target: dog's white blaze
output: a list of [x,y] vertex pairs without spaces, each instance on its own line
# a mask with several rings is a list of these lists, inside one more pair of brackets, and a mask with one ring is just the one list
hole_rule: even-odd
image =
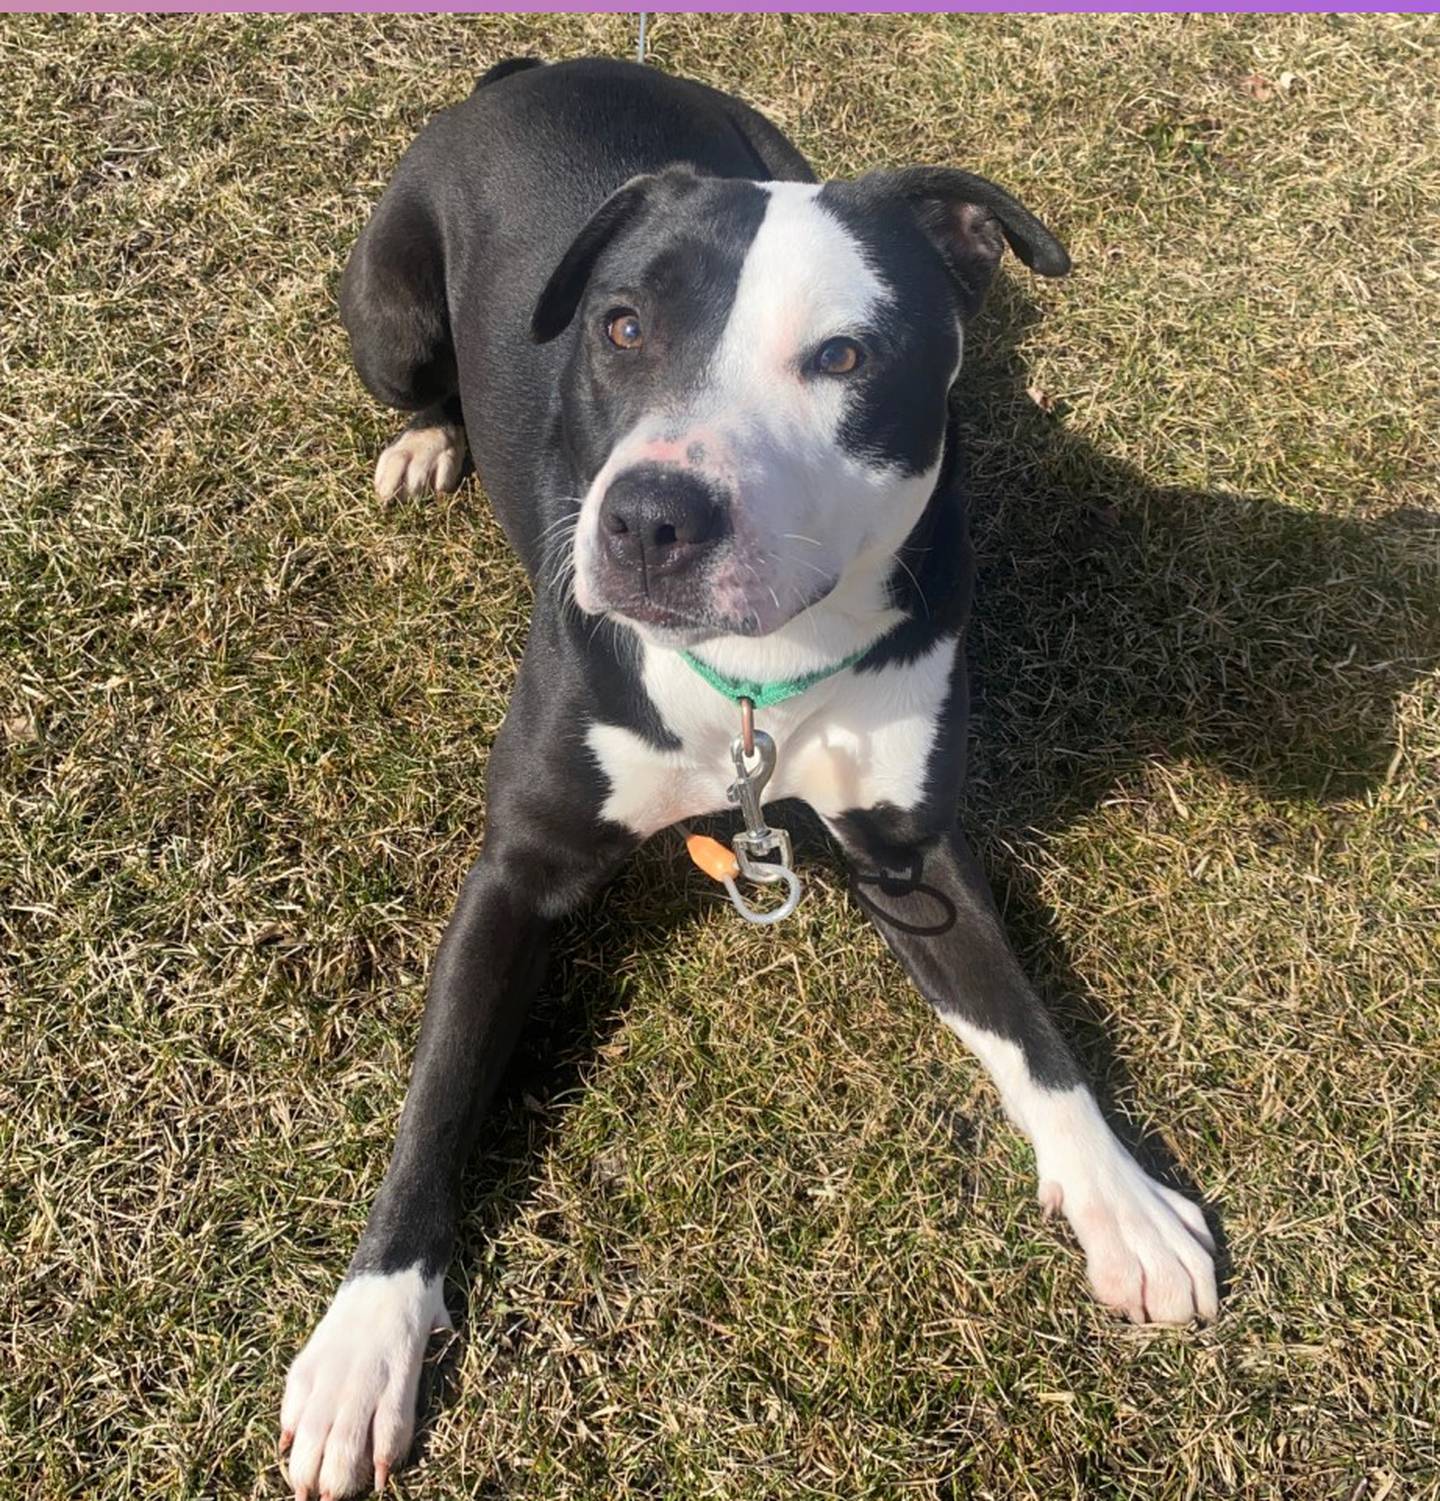
[[1088,1278],[1098,1300],[1140,1322],[1182,1323],[1215,1316],[1218,1304],[1210,1235],[1198,1207],[1148,1176],[1111,1131],[1087,1087],[1050,1090],[1034,1081],[1018,1044],[942,1012],[942,1019],[978,1057],[996,1085],[1007,1114],[1033,1145],[1042,1206],[1062,1210],[1086,1253]]
[[819,185],[775,182],[764,184],[768,197],[765,213],[745,259],[726,326],[709,371],[710,403],[720,411],[731,410],[738,397],[742,410],[777,423],[779,427],[822,431],[833,440],[843,403],[843,378],[804,380],[800,363],[829,337],[862,335],[889,293],[888,285],[868,262],[860,247],[842,225],[818,204]]
[[854,337],[862,344],[890,295],[890,287],[846,228],[819,204],[820,185],[768,182],[766,211],[745,259],[728,320],[695,405],[695,417],[725,435],[721,459],[740,479],[734,516],[737,538],[750,541],[750,557],[737,556],[737,570],[775,558],[771,582],[801,593],[824,572],[837,579],[861,556],[879,544],[892,553],[913,526],[933,488],[934,472],[911,477],[843,445],[841,426],[849,394],[844,377],[819,376],[806,367],[821,345],[831,337]]
[[[929,758],[947,699],[957,640],[945,637],[911,663],[861,675],[849,669],[758,715],[756,722],[776,739],[779,752],[777,771],[765,794],[767,801],[800,797],[826,818],[883,801],[903,809],[915,806],[923,795]],[[738,729],[738,710],[669,649],[642,644],[641,667],[644,684],[668,729],[682,742],[677,750],[662,750],[629,729],[597,722],[588,728],[587,742],[610,786],[601,813],[646,837],[676,821],[726,809],[725,791],[735,777],[729,749]]]
[[404,1459],[412,1438],[421,1365],[429,1336],[436,1328],[450,1328],[440,1277],[425,1278],[417,1266],[391,1274],[362,1274],[345,1281],[288,1373],[281,1413],[282,1428],[295,1435],[287,1466],[291,1485],[338,1497],[373,1488],[375,1461],[392,1467]]

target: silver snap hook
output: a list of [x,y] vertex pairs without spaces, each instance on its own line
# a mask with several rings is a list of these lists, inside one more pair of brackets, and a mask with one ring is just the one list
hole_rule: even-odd
[[[791,915],[797,909],[802,893],[802,885],[796,873],[788,867],[770,865],[767,874],[756,874],[756,867],[753,863],[748,874],[753,879],[768,883],[783,882],[786,887],[786,895],[780,905],[772,909],[764,910],[753,907],[745,900],[733,878],[726,877],[723,883],[736,910],[747,921],[756,925],[768,925],[776,923]],[[769,862],[758,862],[763,866]]]

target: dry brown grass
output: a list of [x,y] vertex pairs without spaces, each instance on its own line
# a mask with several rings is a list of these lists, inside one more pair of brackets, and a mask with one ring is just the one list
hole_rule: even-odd
[[[740,91],[782,123],[827,173],[921,160],[966,164],[1018,189],[1069,239],[1079,271],[1064,285],[1008,284],[976,350],[970,407],[983,590],[972,651],[980,694],[968,821],[981,843],[1021,949],[1120,1116],[1157,1135],[1224,1227],[1229,1292],[1221,1323],[1199,1334],[1116,1328],[1087,1300],[1075,1249],[1038,1218],[1025,1157],[979,1073],[912,996],[814,848],[812,898],[780,935],[745,934],[662,843],[574,931],[477,1167],[451,1296],[464,1336],[438,1368],[420,1463],[399,1478],[403,1495],[537,1498],[1435,1496],[1437,921],[1440,916],[1440,587],[1437,583],[1437,34],[1432,18],[887,18],[657,19],[654,61]],[[446,503],[373,504],[367,473],[392,424],[349,373],[333,293],[348,242],[418,124],[503,54],[630,50],[627,18],[8,20],[0,30],[4,488],[0,509],[1,1275],[0,1492],[35,1497],[280,1495],[274,1423],[284,1366],[329,1296],[384,1167],[435,937],[476,839],[484,768],[523,636],[528,591],[473,487]]]

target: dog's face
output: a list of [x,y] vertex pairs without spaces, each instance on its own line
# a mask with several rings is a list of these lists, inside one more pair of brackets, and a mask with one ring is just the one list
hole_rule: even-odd
[[[913,529],[931,495],[945,437],[949,392],[961,364],[964,321],[978,306],[1010,226],[972,198],[955,203],[903,173],[821,186],[712,179],[676,170],[629,183],[596,212],[553,276],[534,314],[535,337],[547,338],[579,319],[565,394],[569,438],[589,482],[573,539],[575,598],[584,610],[622,617],[653,638],[677,645],[720,635],[765,635],[827,596],[854,570],[889,559]],[[1050,268],[1063,270],[1064,251],[1016,204],[1017,220],[1043,237]],[[939,174],[977,185],[1010,205],[997,188],[961,174]]]

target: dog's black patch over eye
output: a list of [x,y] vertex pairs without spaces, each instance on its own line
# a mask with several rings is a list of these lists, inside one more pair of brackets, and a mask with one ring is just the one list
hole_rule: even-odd
[[617,308],[611,310],[606,317],[605,331],[608,339],[616,347],[623,350],[638,349],[643,343],[643,329],[637,313],[633,309]]
[[817,372],[828,375],[844,375],[852,373],[863,363],[864,353],[854,341],[846,338],[834,338],[825,342],[817,352],[813,360],[813,367]]

